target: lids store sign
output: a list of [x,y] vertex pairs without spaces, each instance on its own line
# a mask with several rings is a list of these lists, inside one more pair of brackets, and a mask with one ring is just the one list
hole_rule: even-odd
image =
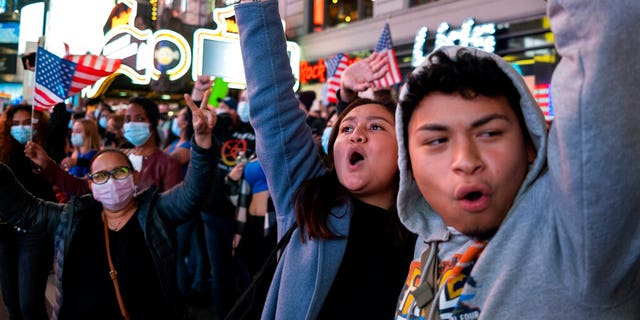
[[[476,24],[474,18],[470,18],[462,22],[461,27],[457,29],[452,29],[448,23],[444,22],[439,25],[436,31],[434,50],[440,47],[445,46],[456,45],[470,47],[474,47],[489,52],[494,52],[496,43],[495,36],[496,29],[494,23],[480,24]],[[412,54],[412,66],[415,67],[420,65],[426,58],[429,52],[425,52],[426,44],[429,31],[427,27],[421,27],[416,34]]]

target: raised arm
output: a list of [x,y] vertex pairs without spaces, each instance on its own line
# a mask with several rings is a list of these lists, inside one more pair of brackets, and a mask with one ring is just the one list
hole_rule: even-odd
[[640,167],[636,164],[640,157],[640,58],[640,37],[632,35],[640,28],[640,0],[602,1],[564,0],[549,0],[548,13],[557,48],[562,58],[553,75],[551,89],[552,105],[556,115],[549,136],[548,160],[552,183],[554,213],[562,228],[559,241],[577,260],[575,264],[584,282],[585,294],[591,297],[624,293],[617,285],[623,283],[628,288],[637,288],[640,253],[640,201],[638,189],[640,185]]
[[191,146],[191,153],[189,165],[185,179],[170,190],[160,195],[158,201],[158,206],[166,217],[175,223],[179,223],[185,221],[192,215],[198,213],[204,199],[211,189],[217,169],[216,165],[220,157],[219,152],[220,148],[214,144],[212,134],[212,130],[216,122],[216,118],[215,113],[208,109],[206,104],[208,99],[209,91],[204,94],[200,109],[196,106],[190,96],[186,93],[185,98],[187,103],[192,112],[194,131],[194,135]]
[[73,195],[82,195],[87,193],[91,193],[87,181],[76,177],[61,169],[54,160],[50,158],[46,152],[41,146],[34,142],[28,141],[24,149],[25,154],[30,160],[41,168],[40,174],[51,184],[59,186],[62,191],[67,192]]
[[58,221],[64,205],[53,203],[37,198],[27,191],[18,181],[9,167],[0,161],[0,220],[6,221],[10,224],[18,226],[23,229],[29,230],[32,226],[46,224],[47,230],[51,231]]
[[242,3],[235,7],[240,36],[240,41],[249,98],[251,123],[256,132],[256,147],[259,160],[266,176],[278,218],[278,235],[282,235],[294,221],[292,202],[293,195],[302,182],[310,178],[321,175],[326,171],[312,137],[310,128],[306,125],[304,112],[299,109],[299,103],[293,91],[294,79],[287,52],[285,36],[278,10],[278,1]]

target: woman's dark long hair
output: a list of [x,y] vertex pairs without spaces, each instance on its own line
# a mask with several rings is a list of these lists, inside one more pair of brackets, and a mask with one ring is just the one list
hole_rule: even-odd
[[[296,218],[302,241],[304,242],[306,237],[320,239],[343,238],[343,235],[339,235],[332,231],[327,223],[331,208],[346,201],[349,195],[348,190],[342,186],[338,179],[335,169],[334,155],[333,148],[337,137],[339,133],[338,129],[344,118],[354,109],[361,106],[369,104],[374,104],[381,105],[393,115],[395,114],[396,103],[391,99],[377,100],[358,98],[352,102],[342,111],[333,127],[328,147],[328,152],[325,163],[327,164],[328,170],[326,174],[308,180],[302,183],[294,195],[293,199]],[[306,232],[306,236],[302,234]]]
[[[20,145],[11,135],[10,132],[14,115],[19,111],[23,111],[28,112],[31,117],[32,105],[14,105],[5,110],[5,111],[0,118],[0,162],[8,163],[10,159],[14,157],[16,152],[23,152],[24,146]],[[46,138],[48,134],[49,124],[49,116],[41,111],[35,110],[33,116],[38,122],[31,125],[34,130],[33,141],[46,148]]]

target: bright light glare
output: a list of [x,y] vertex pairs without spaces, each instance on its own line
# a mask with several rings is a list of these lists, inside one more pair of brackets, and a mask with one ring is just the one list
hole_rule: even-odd
[[20,20],[18,53],[19,55],[24,53],[26,48],[26,42],[37,42],[40,36],[42,36],[44,20],[44,2],[40,2],[27,5],[22,8],[20,14]]
[[[52,50],[58,54],[62,54],[59,48],[65,43],[69,44],[69,54],[84,54],[88,52],[95,54],[99,54],[104,44],[104,37],[103,28],[114,5],[114,1],[94,0],[51,0],[48,16],[46,33],[47,49]],[[82,14],[73,15],[70,19],[70,12],[82,12]]]

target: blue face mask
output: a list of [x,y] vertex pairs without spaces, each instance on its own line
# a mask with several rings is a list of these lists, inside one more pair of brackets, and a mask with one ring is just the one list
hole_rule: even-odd
[[332,131],[332,127],[326,127],[323,132],[321,140],[322,147],[326,155],[327,153],[328,155],[328,150],[329,142]]
[[171,131],[175,136],[179,137],[181,132],[181,130],[178,125],[179,118],[174,118],[171,125]]
[[15,126],[11,126],[10,132],[11,136],[21,144],[24,145],[29,139],[31,135],[32,130],[30,125],[13,125]]
[[98,122],[99,126],[106,129],[107,125],[108,119],[107,117],[100,117],[99,121]]
[[96,118],[96,119],[100,117],[101,112],[100,108],[96,108],[96,110],[94,110],[94,118]]
[[239,101],[237,109],[237,113],[241,121],[247,123],[250,121],[249,114],[249,102],[245,101]]
[[74,147],[81,147],[83,144],[83,137],[82,133],[73,133],[71,136],[71,142]]
[[128,122],[130,123],[125,123],[124,128],[124,137],[135,146],[138,147],[146,143],[149,138],[150,138],[151,134],[149,127],[149,123],[143,122]]

